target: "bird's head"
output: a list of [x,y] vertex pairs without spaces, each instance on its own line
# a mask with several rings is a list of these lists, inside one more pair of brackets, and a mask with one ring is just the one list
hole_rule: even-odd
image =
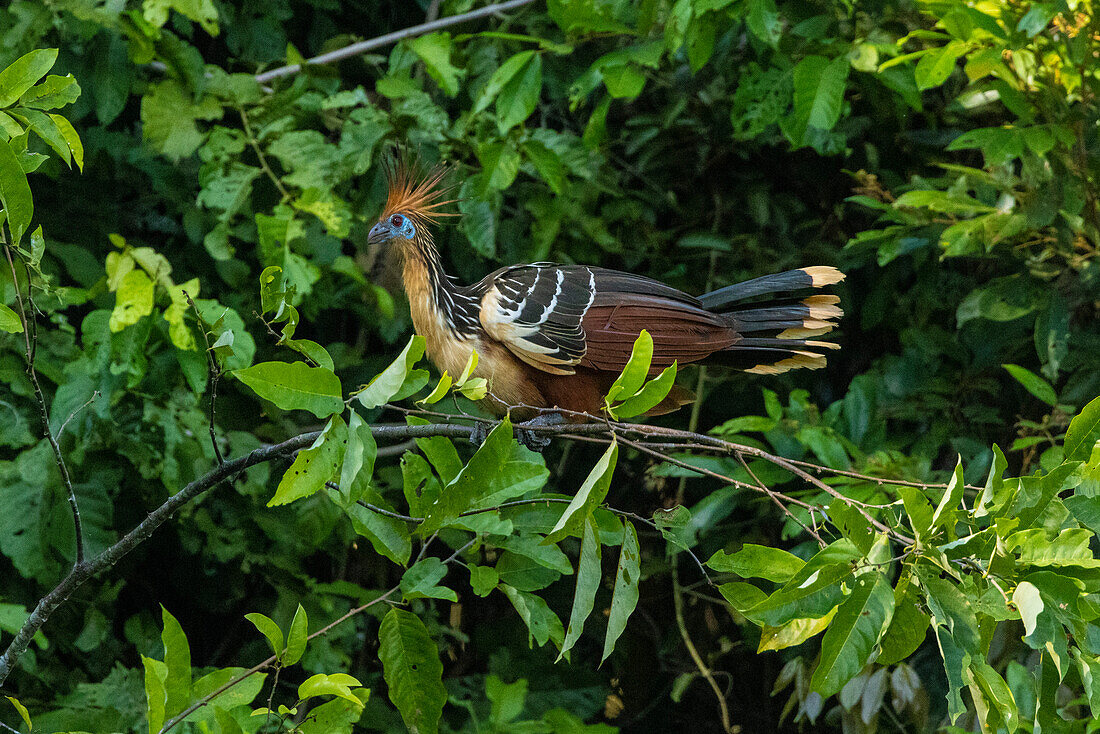
[[445,198],[452,188],[441,183],[447,169],[439,165],[419,175],[415,166],[405,156],[401,156],[387,168],[388,195],[385,207],[378,221],[370,230],[367,241],[371,244],[382,244],[390,242],[397,244],[409,243],[429,236],[428,227],[442,217],[454,215],[438,210],[443,206],[454,202]]
[[368,236],[368,244],[383,244],[395,238],[403,238],[407,240],[412,240],[416,237],[417,231],[416,225],[411,216],[398,212],[382,217],[371,229]]

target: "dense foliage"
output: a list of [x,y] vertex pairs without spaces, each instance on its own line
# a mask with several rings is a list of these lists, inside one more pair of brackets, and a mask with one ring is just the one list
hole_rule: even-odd
[[[486,3],[469,1],[14,0],[0,10],[0,475],[0,657],[1,728],[36,732],[629,731],[893,730],[1092,731],[1100,709],[1100,331],[1098,29],[1090,2],[671,0],[542,0],[286,74],[279,67]],[[476,377],[428,373],[389,253],[365,242],[386,193],[382,162],[399,147],[450,166],[461,218],[436,233],[449,270],[467,282],[502,264],[539,260],[592,263],[643,273],[693,292],[788,267],[833,263],[847,272],[840,343],[826,370],[765,377],[687,366],[675,378],[701,396],[694,409],[649,422],[703,436],[606,424],[575,440],[557,436],[541,456],[518,443],[507,420],[473,446],[463,417],[487,386]],[[40,597],[116,545],[160,506],[168,522],[73,591],[38,631],[24,626]],[[629,421],[673,376],[646,382],[645,339],[607,406],[612,416]],[[19,631],[36,634],[17,660],[8,646]],[[221,470],[209,493],[193,482]]]

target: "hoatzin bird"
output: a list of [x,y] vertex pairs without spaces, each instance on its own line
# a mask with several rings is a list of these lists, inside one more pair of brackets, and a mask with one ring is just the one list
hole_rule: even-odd
[[[529,417],[549,409],[599,414],[604,396],[629,359],[640,331],[645,328],[653,338],[652,376],[674,362],[722,364],[759,374],[775,374],[802,367],[816,369],[825,366],[824,350],[840,348],[836,344],[811,339],[831,331],[842,314],[837,295],[791,296],[795,292],[835,284],[845,277],[838,269],[824,266],[808,267],[756,278],[695,297],[650,278],[598,267],[541,262],[500,268],[473,285],[464,286],[445,273],[430,228],[448,213],[441,212],[449,189],[441,183],[445,171],[439,166],[418,179],[406,161],[389,169],[387,202],[378,222],[370,229],[368,243],[398,246],[403,257],[403,277],[415,330],[426,339],[426,352],[438,369],[461,374],[473,349],[480,355],[475,375],[487,378],[490,393],[485,401],[491,412]],[[677,386],[649,415],[667,413],[693,400],[691,392]]]

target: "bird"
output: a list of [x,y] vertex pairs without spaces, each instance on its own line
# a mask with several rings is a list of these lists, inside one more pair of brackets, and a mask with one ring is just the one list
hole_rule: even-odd
[[[825,353],[840,346],[817,338],[831,331],[843,315],[837,295],[813,292],[844,280],[844,273],[831,266],[812,266],[765,275],[695,297],[649,277],[594,266],[540,262],[501,267],[472,285],[462,285],[445,271],[431,229],[455,213],[444,211],[454,187],[444,184],[447,168],[440,164],[418,174],[416,165],[403,156],[386,167],[387,199],[378,220],[369,231],[368,244],[397,248],[402,262],[402,279],[415,331],[425,339],[427,357],[442,372],[461,374],[474,350],[480,357],[473,375],[486,378],[489,392],[481,402],[491,414],[526,420],[549,414],[570,422],[602,412],[605,395],[631,357],[633,346],[643,328],[652,336],[653,348],[650,377],[673,364],[724,364],[753,374],[777,374],[798,368],[818,369],[826,365]],[[678,385],[645,415],[667,414],[695,400],[690,390]]]

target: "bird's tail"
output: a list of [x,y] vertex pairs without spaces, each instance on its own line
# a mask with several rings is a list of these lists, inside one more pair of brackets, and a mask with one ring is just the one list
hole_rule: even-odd
[[818,294],[799,299],[794,292],[806,289],[817,289],[840,282],[845,276],[841,271],[829,266],[814,266],[766,276],[728,286],[704,295],[700,299],[705,309],[725,316],[731,328],[741,337],[735,344],[712,356],[711,361],[736,367],[756,374],[776,374],[797,368],[817,369],[825,366],[827,350],[840,349],[838,344],[813,339],[831,331],[843,315],[837,295]]

